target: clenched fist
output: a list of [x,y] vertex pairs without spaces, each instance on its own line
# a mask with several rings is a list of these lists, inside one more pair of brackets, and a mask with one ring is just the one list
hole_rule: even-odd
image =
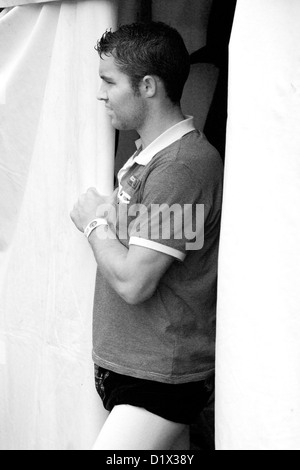
[[107,207],[111,198],[100,195],[95,188],[89,188],[86,193],[80,196],[78,201],[75,205],[70,215],[73,222],[80,231],[83,232],[89,223],[94,219],[98,217],[104,217],[107,211]]

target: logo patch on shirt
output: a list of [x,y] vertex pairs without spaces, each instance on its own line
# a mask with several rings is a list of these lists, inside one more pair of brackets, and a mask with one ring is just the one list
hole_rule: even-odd
[[140,185],[141,181],[133,175],[132,175],[128,181],[127,180],[128,185],[130,185],[134,190],[138,189],[138,188]]

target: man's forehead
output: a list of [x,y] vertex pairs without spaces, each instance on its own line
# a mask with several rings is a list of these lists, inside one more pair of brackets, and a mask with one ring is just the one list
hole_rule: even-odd
[[110,74],[115,74],[119,72],[119,71],[115,63],[114,57],[111,55],[108,56],[104,55],[100,58],[99,70],[99,74],[100,76]]

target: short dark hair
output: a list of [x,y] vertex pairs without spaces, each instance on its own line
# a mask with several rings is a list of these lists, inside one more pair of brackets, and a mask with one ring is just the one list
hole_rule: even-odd
[[107,30],[97,44],[95,48],[98,52],[100,57],[104,56],[113,55],[117,65],[122,72],[129,76],[134,90],[137,91],[142,80],[146,75],[155,75],[162,79],[166,90],[167,95],[172,102],[178,104],[181,100],[184,87],[190,72],[190,61],[189,54],[182,38],[178,31],[165,23],[159,22],[151,22],[147,23],[136,23],[121,26],[117,31]]

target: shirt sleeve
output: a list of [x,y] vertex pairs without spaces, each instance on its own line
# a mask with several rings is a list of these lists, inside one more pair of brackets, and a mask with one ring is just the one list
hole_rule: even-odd
[[129,227],[130,245],[137,245],[167,254],[183,262],[188,251],[202,249],[204,240],[205,203],[199,177],[195,178],[191,171],[184,164],[178,163],[160,164],[152,170],[147,177],[144,185],[141,189],[141,203],[130,209],[136,212],[136,217]]

